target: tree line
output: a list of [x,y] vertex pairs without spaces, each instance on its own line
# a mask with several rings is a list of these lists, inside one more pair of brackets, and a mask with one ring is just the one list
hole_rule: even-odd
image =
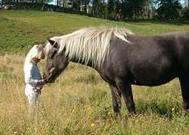
[[170,20],[179,20],[177,19],[185,20],[189,20],[189,0],[58,0],[56,5],[49,6],[47,3],[48,0],[2,0],[4,4],[5,3],[11,3],[9,2],[16,4],[26,3],[30,5],[42,4],[44,8],[44,4],[46,3],[47,7],[51,7],[53,9],[51,10],[64,11],[68,11],[78,13],[86,14],[92,16],[108,19],[117,20],[128,20],[145,19],[149,19]]

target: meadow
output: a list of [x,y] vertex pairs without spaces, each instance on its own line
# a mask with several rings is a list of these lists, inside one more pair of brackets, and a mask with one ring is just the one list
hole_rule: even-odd
[[[83,27],[96,26],[108,26],[125,27],[140,35],[152,35],[175,31],[189,31],[189,24],[172,24],[146,21],[142,22],[118,22],[105,20],[84,16],[69,14],[51,12],[29,11],[31,10],[0,11],[0,135],[188,135],[189,131],[189,114],[184,114],[182,107],[182,101],[179,83],[177,79],[158,87],[143,87],[133,86],[133,90],[137,113],[136,115],[129,116],[123,101],[121,113],[124,117],[120,120],[116,120],[112,109],[111,94],[108,86],[93,69],[73,63],[71,63],[64,73],[58,79],[54,84],[46,85],[43,90],[38,107],[38,111],[35,117],[29,117],[27,102],[24,92],[23,67],[23,63],[25,55],[30,47],[36,43],[44,43],[48,37],[65,34]],[[44,69],[44,61],[39,65],[42,72]]]

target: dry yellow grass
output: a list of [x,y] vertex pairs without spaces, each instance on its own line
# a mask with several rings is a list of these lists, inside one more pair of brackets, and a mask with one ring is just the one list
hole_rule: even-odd
[[[15,55],[5,55],[0,57],[0,117],[0,134],[5,135],[17,134],[30,135],[73,135],[77,134],[82,135],[88,134],[93,135],[116,135],[126,134],[139,135],[151,135],[149,134],[158,135],[187,135],[189,131],[189,117],[182,112],[180,90],[177,80],[172,81],[172,82],[162,86],[153,88],[147,87],[140,87],[134,86],[134,96],[138,113],[136,116],[123,117],[121,121],[114,119],[111,102],[111,94],[108,86],[99,76],[95,71],[87,67],[71,63],[66,71],[60,77],[55,84],[45,86],[40,97],[40,102],[37,115],[33,118],[29,117],[26,98],[24,94],[23,65],[24,56]],[[127,116],[127,111],[123,103],[122,116]],[[40,63],[41,69],[42,71],[44,63]]]

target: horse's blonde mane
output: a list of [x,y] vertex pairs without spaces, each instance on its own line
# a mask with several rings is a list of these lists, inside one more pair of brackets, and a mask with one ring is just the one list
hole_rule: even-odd
[[133,34],[132,32],[124,28],[101,28],[103,27],[98,28],[94,28],[90,27],[92,28],[84,28],[76,31],[70,34],[64,35],[65,36],[55,37],[51,38],[51,39],[56,41],[60,46],[59,50],[59,54],[61,52],[65,49],[65,53],[68,57],[71,60],[75,58],[78,58],[79,62],[81,62],[85,64],[88,64],[88,62],[91,62],[92,66],[95,67],[100,67],[101,64],[104,60],[106,56],[109,52],[110,42],[111,38],[114,36],[128,43],[130,43],[127,39],[127,35]]

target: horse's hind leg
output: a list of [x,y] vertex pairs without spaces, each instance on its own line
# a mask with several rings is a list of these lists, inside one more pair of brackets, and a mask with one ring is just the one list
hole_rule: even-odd
[[121,91],[126,105],[129,112],[130,113],[136,113],[135,108],[135,103],[134,103],[132,91],[131,84],[128,84],[122,81],[117,81],[117,85],[120,90]]
[[189,111],[189,75],[187,74],[182,75],[184,76],[179,77],[179,79],[181,87],[182,94],[183,100],[183,106],[185,110]]
[[115,113],[116,117],[119,116],[120,116],[121,102],[121,93],[115,86],[111,85],[109,85],[111,89],[112,97],[113,109]]

